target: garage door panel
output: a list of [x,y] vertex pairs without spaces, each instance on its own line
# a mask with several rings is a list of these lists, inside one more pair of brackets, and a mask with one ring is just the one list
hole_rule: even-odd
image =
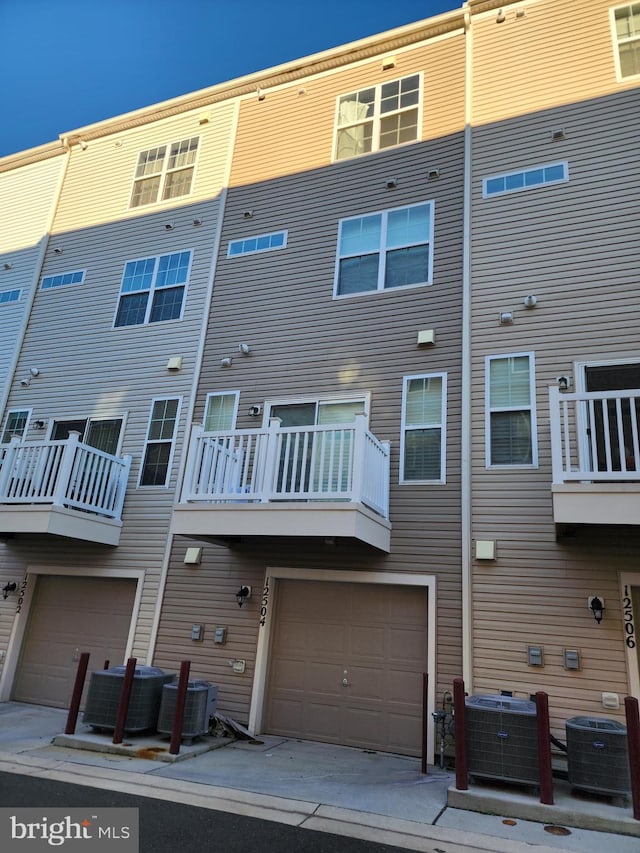
[[[422,716],[422,673],[427,669],[427,594],[424,588],[383,585],[284,580],[279,582],[277,604],[274,616],[266,706],[267,730],[275,733],[416,755],[420,755]],[[300,635],[299,627],[293,628],[293,624],[306,626],[304,650],[291,651],[290,637]],[[295,698],[299,711],[294,714],[284,703]],[[405,725],[403,734],[393,731],[397,725]],[[342,686],[346,671],[349,686]]]

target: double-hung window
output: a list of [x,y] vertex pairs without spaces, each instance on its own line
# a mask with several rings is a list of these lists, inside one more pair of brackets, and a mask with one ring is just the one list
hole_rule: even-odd
[[152,403],[145,447],[139,482],[140,486],[164,486],[168,484],[175,443],[181,404],[181,398],[155,399]]
[[207,399],[204,418],[204,429],[206,432],[215,431],[230,430],[234,429],[237,415],[239,396],[239,392],[215,392],[208,394]]
[[616,59],[618,77],[622,79],[640,75],[640,3],[631,3],[611,10],[613,32],[617,50]]
[[446,374],[429,374],[404,377],[403,386],[400,477],[400,483],[445,483],[446,378]]
[[10,442],[12,438],[16,436],[20,438],[24,437],[31,412],[31,410],[12,410],[8,412],[4,428],[2,434],[1,444],[5,444]]
[[485,389],[487,418],[486,431],[486,458],[488,466],[510,466],[537,465],[536,413],[535,407],[534,358],[533,353],[520,353],[511,355],[489,356],[486,360],[486,385]]
[[126,263],[121,286],[118,306],[114,323],[115,327],[139,325],[182,318],[185,288],[189,275],[191,259],[191,251],[185,251],[160,256],[133,260]]
[[162,145],[140,152],[136,169],[130,207],[137,207],[188,195],[191,191],[199,140],[198,136]]
[[421,74],[406,77],[339,96],[337,105],[335,159],[340,160],[414,141],[419,138],[419,130],[421,91]]
[[335,280],[335,296],[345,296],[409,286],[431,284],[433,241],[433,202],[428,202],[345,219],[340,222]]

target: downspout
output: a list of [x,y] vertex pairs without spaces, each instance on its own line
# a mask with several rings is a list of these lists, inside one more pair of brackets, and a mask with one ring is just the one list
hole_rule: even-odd
[[34,268],[34,273],[23,314],[23,318],[16,339],[13,353],[7,374],[7,379],[0,394],[0,414],[4,420],[5,411],[21,353],[38,287],[38,283],[40,279],[47,249],[58,208],[63,185],[66,177],[71,152],[71,148],[66,139],[61,141],[65,149],[64,160],[43,234],[40,240],[40,244]]
[[471,247],[472,131],[473,48],[471,10],[468,3],[463,3],[465,34],[465,118],[464,143],[463,216],[462,305],[461,400],[461,570],[462,592],[462,675],[468,692],[472,691],[473,662],[472,631],[471,512],[471,296]]

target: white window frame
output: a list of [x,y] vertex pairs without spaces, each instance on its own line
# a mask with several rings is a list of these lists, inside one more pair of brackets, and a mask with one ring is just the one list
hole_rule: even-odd
[[[194,253],[192,249],[183,249],[154,256],[150,256],[127,260],[124,265],[117,302],[113,319],[112,329],[134,329],[140,327],[181,321],[183,319],[192,267]],[[159,291],[172,289],[177,287],[183,287],[183,292],[180,315],[174,318],[162,320],[152,321],[150,319],[154,301],[154,295]],[[189,253],[189,260],[185,280],[177,284],[159,287],[156,286],[161,258],[185,253]],[[123,297],[144,293],[149,293],[143,323],[116,325],[121,301]],[[154,260],[154,268],[149,289],[127,292],[123,292],[127,264]]]
[[57,425],[77,421],[85,420],[85,426],[81,441],[84,442],[92,424],[107,420],[112,421],[120,420],[121,424],[119,433],[117,446],[114,455],[120,457],[122,454],[122,447],[127,420],[126,413],[117,413],[113,414],[105,414],[93,417],[82,415],[75,417],[72,416],[56,417],[50,419],[47,434],[47,440],[51,440]]
[[[149,409],[149,414],[145,436],[145,440],[141,457],[137,487],[143,489],[168,489],[171,481],[171,474],[176,447],[183,399],[181,396],[159,396],[153,398]],[[157,444],[170,444],[170,450],[167,462],[167,470],[164,484],[142,484],[142,479],[145,468],[147,450],[150,445],[155,445]],[[150,431],[153,418],[153,411],[157,402],[177,401],[177,404],[173,434],[170,439],[150,439]]]
[[[413,73],[371,85],[362,86],[358,89],[342,93],[336,97],[333,138],[332,143],[332,162],[342,162],[375,153],[419,142],[422,138],[423,95],[424,87],[423,74],[420,70]],[[417,109],[418,114],[415,139],[393,145],[380,148],[381,102],[381,92],[383,86],[392,83],[399,82],[412,77],[418,77],[418,104],[385,113],[383,117],[388,117]],[[360,122],[353,122],[354,126],[371,120],[373,125],[371,150],[347,157],[338,158],[337,148],[339,131],[344,128],[339,126],[340,112],[340,100],[348,96],[357,94],[368,89],[375,89],[373,115]]]
[[[435,200],[428,200],[412,204],[370,212],[339,219],[334,278],[333,299],[341,299],[370,296],[377,293],[386,292],[402,292],[409,289],[433,285],[434,231],[435,207]],[[346,253],[343,257],[340,253],[343,223],[363,219],[370,216],[382,216],[380,235],[380,241],[377,252],[379,257],[377,287],[374,289],[353,293],[338,294],[340,272],[340,261],[351,256]],[[389,251],[428,244],[428,275],[426,281],[395,287],[385,288],[386,257]],[[390,248],[385,247],[386,242],[388,218],[390,213],[425,206],[430,207],[429,222],[429,235],[425,241],[408,243]]]
[[[534,350],[525,352],[520,352],[490,355],[485,357],[485,468],[493,470],[520,469],[534,469],[538,467],[537,413],[536,406],[535,357]],[[531,453],[532,461],[528,463],[492,463],[491,458],[491,413],[496,412],[508,412],[511,411],[530,411],[531,429]],[[529,372],[529,406],[507,407],[490,408],[490,365],[492,361],[524,357],[528,358]]]
[[239,401],[240,391],[220,391],[218,392],[209,392],[206,397],[203,415],[203,428],[206,432],[206,424],[208,411],[210,402],[213,398],[220,397],[234,397],[234,404],[232,418],[232,425],[227,429],[232,430],[236,429],[237,416],[239,407]]
[[[40,290],[52,290],[84,283],[86,270],[75,270],[71,272],[52,274],[42,277],[40,285]],[[64,279],[73,276],[81,276],[78,280],[65,282]]]
[[[568,161],[563,160],[506,172],[494,174],[483,178],[482,183],[482,195],[483,199],[488,199],[542,188],[567,183],[570,178]],[[505,179],[516,176],[522,176],[543,170],[549,169],[562,166],[563,172],[563,178],[544,180],[538,183],[489,192],[488,187],[489,182],[500,179]],[[526,176],[524,180],[526,183]]]
[[[186,198],[192,194],[196,179],[198,160],[200,151],[201,139],[199,134],[168,142],[162,142],[138,151],[134,168],[134,174],[129,197],[129,210],[135,210],[155,205],[169,204],[180,198]],[[165,199],[163,197],[166,186],[168,175],[176,173],[187,169],[193,169],[189,192],[178,195]],[[169,168],[168,163],[172,146],[192,141],[193,139],[197,140],[194,159],[193,163],[185,166]],[[166,148],[161,168],[153,174],[136,177],[141,155],[162,147]],[[155,200],[133,205],[135,191],[137,183],[156,176],[159,177],[158,191]]]
[[[19,435],[20,438],[23,439],[28,429],[32,413],[32,408],[21,408],[19,409],[9,409],[7,412],[0,437],[0,444],[8,444],[13,436]],[[12,415],[18,415],[23,413],[26,413],[25,425],[21,433],[13,432],[11,436],[6,440],[5,437],[9,428],[9,421]]]
[[[288,237],[288,230],[282,230],[258,235],[253,235],[249,237],[235,239],[229,241],[227,251],[227,258],[233,258],[280,250],[286,248]],[[283,241],[281,245],[258,247],[251,249],[245,249],[244,245],[253,242],[268,239],[281,235],[283,236]],[[241,246],[240,251],[232,252],[233,246]]]
[[638,3],[626,3],[613,7],[609,10],[612,39],[616,77],[617,82],[633,81],[640,77],[640,73],[626,76],[622,74],[620,59],[620,45],[629,42],[640,41],[640,35],[631,39],[621,41],[618,37],[615,18],[615,13],[622,9],[630,9]]
[[0,306],[12,304],[20,301],[22,297],[23,292],[21,288],[12,288],[0,292]]
[[[403,377],[401,420],[400,443],[400,455],[399,484],[404,485],[420,485],[424,484],[433,485],[446,483],[446,422],[447,400],[447,375],[444,371],[435,373],[415,374]],[[441,432],[440,463],[440,478],[434,479],[405,479],[405,440],[407,430],[420,429],[440,428]],[[430,379],[432,378],[440,378],[442,383],[441,398],[441,414],[439,424],[408,424],[406,418],[406,407],[409,382],[416,379]]]

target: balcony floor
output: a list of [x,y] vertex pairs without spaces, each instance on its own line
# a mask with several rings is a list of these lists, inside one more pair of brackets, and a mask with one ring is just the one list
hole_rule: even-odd
[[607,483],[592,483],[581,482],[552,486],[553,508],[554,521],[559,524],[624,525],[640,525],[640,483],[633,482]]
[[64,507],[47,504],[0,505],[0,534],[47,534],[61,536],[108,545],[119,545],[122,525],[120,521]]
[[170,533],[197,538],[216,538],[221,539],[243,537],[274,536],[287,537],[348,537],[356,539],[388,553],[390,549],[391,523],[360,503],[330,502],[301,503],[255,503],[177,504],[174,509]]

